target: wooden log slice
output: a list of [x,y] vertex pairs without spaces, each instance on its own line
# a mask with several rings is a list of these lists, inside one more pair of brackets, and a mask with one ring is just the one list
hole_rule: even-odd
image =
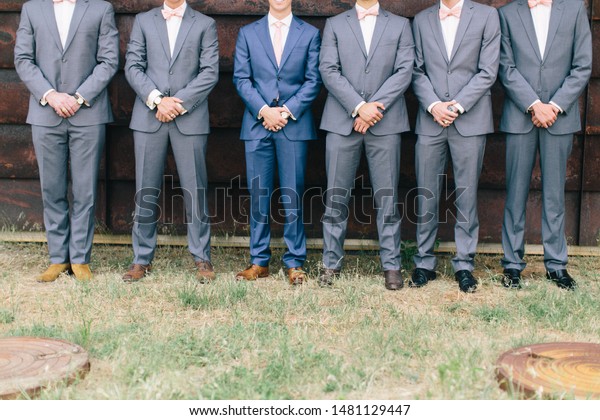
[[90,369],[88,353],[80,346],[62,340],[32,337],[9,337],[0,339],[0,399],[13,399],[23,395],[33,396],[43,388],[62,382],[71,383],[76,379],[84,377]]

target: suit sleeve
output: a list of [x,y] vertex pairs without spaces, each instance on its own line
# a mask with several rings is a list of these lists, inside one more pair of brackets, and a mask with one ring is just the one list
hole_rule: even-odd
[[322,84],[319,72],[319,57],[321,40],[319,32],[315,30],[315,34],[310,43],[306,60],[305,71],[305,79],[303,84],[295,94],[284,103],[295,118],[299,119],[306,110],[311,108],[311,105],[318,95]]
[[243,28],[239,32],[236,44],[234,62],[234,68],[233,81],[239,95],[252,115],[256,117],[263,106],[269,103],[260,94],[253,84],[253,75],[249,48]]
[[503,10],[499,10],[499,16],[501,27],[501,46],[500,51],[499,78],[504,88],[506,93],[510,98],[519,108],[523,113],[527,113],[529,108],[535,101],[540,99],[534,90],[516,67],[514,56],[511,43],[511,36],[506,16],[504,14]]
[[492,86],[496,80],[498,72],[500,55],[501,32],[497,10],[493,8],[488,15],[483,35],[482,43],[479,56],[478,73],[474,75],[471,79],[454,98],[464,109],[466,113],[471,109]]
[[149,95],[153,90],[158,89],[155,83],[147,76],[146,71],[148,65],[147,56],[147,48],[145,36],[141,28],[138,15],[135,19],[132,29],[126,53],[125,74],[127,81],[136,93],[137,96],[145,103]]
[[91,106],[95,99],[107,86],[117,71],[118,67],[119,41],[119,36],[114,17],[114,13],[112,5],[108,4],[103,16],[100,28],[96,58],[97,64],[92,73],[80,86],[77,91]]
[[331,95],[337,99],[346,110],[349,116],[353,114],[355,107],[364,100],[347,79],[342,75],[342,71],[337,42],[337,37],[332,27],[331,19],[328,19],[325,26],[321,47],[319,68],[323,83]]
[[40,102],[44,94],[55,87],[46,79],[41,70],[37,65],[35,55],[36,45],[33,28],[28,13],[29,4],[25,4],[22,9],[20,23],[17,31],[14,55],[15,68],[20,78],[25,84],[34,97]]
[[572,67],[570,72],[559,89],[554,94],[551,101],[557,104],[565,112],[573,106],[578,100],[588,82],[591,75],[592,57],[592,45],[591,34],[587,14],[585,10],[583,2],[580,2],[579,10],[575,27],[575,31],[572,62]]
[[219,52],[216,25],[215,21],[211,20],[202,37],[201,47],[202,49],[199,59],[199,74],[193,79],[183,88],[173,95],[183,101],[182,106],[189,112],[195,109],[198,105],[207,100],[208,96],[218,81],[219,71]]
[[410,22],[406,21],[399,41],[395,60],[393,73],[382,85],[369,101],[374,102],[382,102],[387,108],[393,104],[399,97],[403,95],[410,84],[414,63],[414,44],[413,37],[410,26]]
[[421,106],[426,110],[429,105],[435,102],[441,102],[436,93],[426,71],[423,53],[423,47],[420,26],[420,21],[416,20],[413,24],[413,31],[415,47],[415,57],[412,78],[412,88]]

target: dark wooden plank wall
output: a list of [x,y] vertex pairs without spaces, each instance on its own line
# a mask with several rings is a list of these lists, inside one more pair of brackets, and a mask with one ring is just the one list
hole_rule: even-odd
[[[248,210],[243,145],[238,138],[242,112],[242,104],[231,81],[235,41],[239,28],[267,12],[268,0],[191,0],[190,5],[217,19],[221,56],[221,78],[210,99],[212,133],[209,140],[208,167],[214,234],[248,234],[247,214]],[[15,35],[23,0],[5,0],[0,3],[0,90],[6,100],[0,101],[0,224],[26,230],[42,229],[42,211],[37,166],[30,137],[30,129],[25,123],[28,93],[14,71],[13,54]],[[597,245],[600,234],[600,59],[595,54],[592,81],[580,104],[586,129],[575,136],[567,176],[567,235],[571,244]],[[100,232],[128,233],[131,227],[135,187],[132,135],[127,127],[134,98],[121,70],[111,84],[110,91],[116,122],[108,127],[105,155],[100,176],[100,195],[97,213]],[[505,194],[504,155],[504,136],[500,133],[489,135],[479,194],[481,241],[499,243]],[[320,133],[320,140],[310,145],[305,209],[308,232],[311,237],[319,237],[321,233],[320,219],[323,211],[322,194],[325,188],[324,151],[324,133]],[[376,236],[373,207],[370,199],[368,170],[363,160],[358,175],[348,236],[356,238],[372,238]],[[413,239],[415,230],[414,133],[404,135],[402,150],[401,204],[404,210],[403,239]],[[161,232],[182,232],[184,228],[182,204],[174,162],[171,156],[166,165],[165,188],[163,199]],[[353,7],[353,1],[294,0],[294,12],[322,30],[327,17]],[[121,36],[121,66],[134,15],[161,4],[162,0],[112,0],[117,14],[117,22]],[[532,182],[527,218],[527,240],[531,243],[541,243],[540,213],[541,209],[540,173],[537,167]],[[381,0],[383,7],[395,13],[409,17],[432,4],[432,0]],[[448,196],[443,205],[446,222],[441,224],[439,236],[443,240],[453,240],[452,195]],[[600,0],[589,4],[595,51],[600,47]],[[503,92],[497,84],[493,90],[495,119],[499,121]],[[417,102],[409,91],[408,100],[413,126]],[[320,118],[325,96],[324,90],[314,106],[316,116]],[[487,0],[482,2],[498,7],[505,4],[507,0]],[[276,221],[281,221],[276,204],[273,216]],[[281,224],[275,224],[275,234],[281,233]]]

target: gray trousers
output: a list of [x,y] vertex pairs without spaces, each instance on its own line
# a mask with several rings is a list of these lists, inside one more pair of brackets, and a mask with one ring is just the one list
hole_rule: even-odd
[[157,240],[157,223],[162,213],[158,200],[163,182],[164,167],[169,143],[171,144],[176,164],[184,200],[187,231],[188,248],[195,261],[210,261],[210,224],[207,205],[207,174],[205,161],[207,142],[207,135],[183,135],[178,129],[175,123],[164,123],[156,133],[134,132],[135,155],[136,161],[136,193],[135,200],[136,206],[132,238],[135,264],[149,264],[153,261]]
[[[105,141],[105,124],[99,125],[79,127],[72,124],[65,118],[57,127],[32,126],[32,137],[38,163],[44,211],[44,220],[51,264],[69,263],[80,264],[88,264],[90,261],[95,222],[95,210],[98,170]],[[73,200],[70,214],[68,196],[68,170],[70,164]]]
[[477,190],[485,150],[486,136],[463,137],[452,124],[437,136],[418,135],[415,152],[417,183],[419,191],[418,195],[417,254],[413,257],[416,267],[435,271],[437,261],[434,252],[439,220],[439,202],[445,179],[448,151],[451,157],[454,176],[455,188],[454,196],[456,209],[455,220],[455,232],[456,254],[452,261],[454,271],[473,270],[479,231],[479,224],[477,206]]
[[323,266],[330,269],[341,269],[344,253],[343,247],[346,234],[349,212],[348,205],[362,151],[364,145],[377,214],[376,220],[379,238],[381,262],[384,270],[399,270],[401,265],[400,254],[400,229],[401,215],[398,208],[398,188],[400,167],[401,135],[375,136],[368,132],[364,135],[353,131],[349,136],[343,136],[333,133],[327,133],[326,146],[327,190],[325,197],[325,213],[323,219],[323,239],[324,243]]
[[565,185],[567,161],[572,149],[573,135],[552,135],[545,129],[534,128],[531,132],[524,134],[506,134],[506,176],[507,192],[502,233],[504,256],[501,262],[504,268],[523,270],[527,264],[523,261],[524,253],[524,237],[527,200],[532,172],[535,163],[536,155],[539,150],[542,179],[542,237],[544,249],[544,260],[546,269],[552,271],[566,268],[568,259],[565,232]]

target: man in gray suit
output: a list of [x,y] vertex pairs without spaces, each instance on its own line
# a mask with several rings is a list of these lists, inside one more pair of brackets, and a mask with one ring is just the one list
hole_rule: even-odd
[[420,287],[436,277],[434,247],[438,230],[439,200],[445,178],[448,151],[452,160],[456,195],[455,203],[457,211],[455,229],[456,254],[452,263],[460,290],[468,293],[476,291],[477,281],[472,275],[479,231],[477,204],[477,189],[485,150],[486,134],[494,131],[490,90],[497,77],[501,36],[497,11],[493,8],[467,0],[442,0],[441,2],[419,13],[413,22],[416,56],[413,78],[413,89],[420,103],[415,131],[418,136],[415,153],[417,182],[419,190],[418,200],[417,253],[414,258],[416,267],[411,278],[410,286]]
[[[116,72],[118,65],[118,33],[115,25],[113,9],[109,2],[93,0],[32,0],[23,5],[15,46],[15,67],[19,76],[31,93],[27,121],[32,127],[32,135],[39,170],[44,210],[44,219],[51,265],[36,280],[43,282],[55,281],[62,272],[73,272],[78,280],[90,280],[92,275],[89,265],[93,238],[98,169],[105,140],[105,124],[113,121],[106,87]],[[73,201],[70,215],[68,197],[68,169],[70,165]]]
[[502,44],[499,76],[506,93],[500,129],[506,133],[506,173],[507,191],[502,236],[503,248],[504,286],[511,288],[520,288],[521,271],[527,266],[523,259],[526,204],[532,172],[538,150],[542,175],[542,236],[544,248],[544,261],[548,278],[564,289],[574,290],[577,282],[567,273],[567,245],[564,228],[566,164],[572,147],[573,134],[581,129],[578,101],[591,75],[592,55],[592,43],[587,13],[582,0],[516,0],[499,9],[502,32]]
[[358,0],[355,8],[327,20],[323,36],[319,67],[324,84],[329,91],[320,128],[328,132],[326,142],[327,187],[323,231],[324,239],[323,268],[318,281],[321,286],[329,286],[340,272],[344,255],[343,247],[348,221],[348,202],[364,144],[376,206],[381,260],[387,289],[396,290],[403,287],[400,256],[400,214],[397,204],[400,161],[401,132],[410,131],[404,94],[410,83],[414,57],[414,46],[409,21],[382,9],[376,0]]
[[123,277],[126,282],[137,281],[150,272],[157,241],[157,222],[161,212],[158,203],[168,145],[172,147],[184,197],[189,250],[194,258],[198,280],[205,281],[213,279],[215,275],[210,259],[210,225],[207,206],[207,174],[205,160],[209,122],[207,97],[218,81],[218,41],[215,21],[189,7],[184,0],[166,0],[162,6],[136,16],[126,55],[125,76],[137,95],[130,126],[134,134],[136,165],[136,210],[132,235],[134,256],[133,263]]

